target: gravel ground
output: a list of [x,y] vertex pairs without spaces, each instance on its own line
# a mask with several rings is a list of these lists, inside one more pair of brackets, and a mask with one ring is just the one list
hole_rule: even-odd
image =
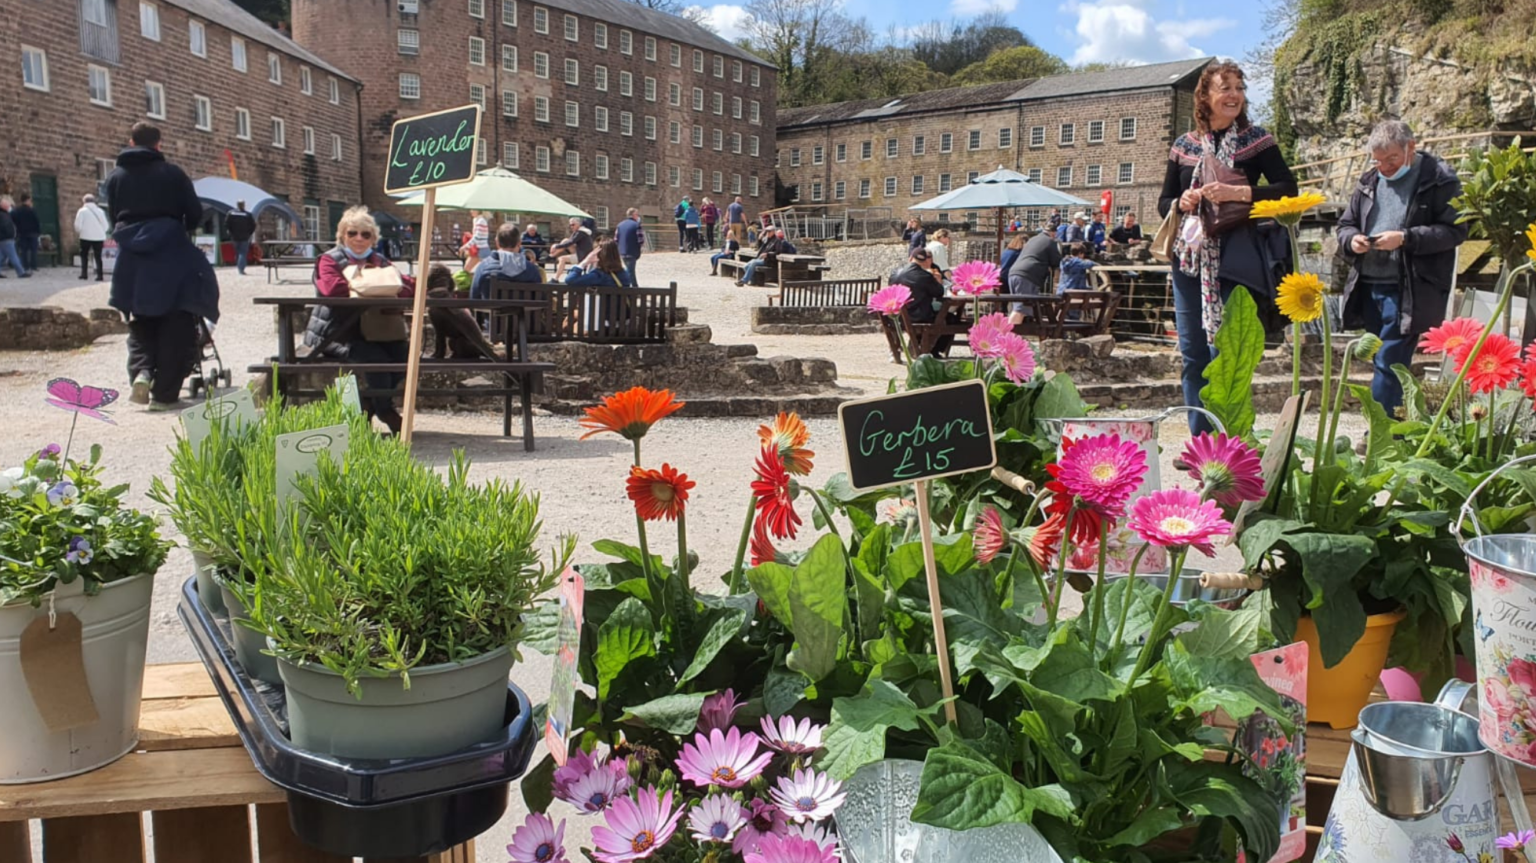
[[[576,418],[540,414],[535,421],[538,451],[526,454],[518,439],[501,439],[497,419],[492,414],[424,412],[417,417],[416,451],[422,458],[440,465],[459,447],[469,453],[476,478],[501,477],[540,494],[546,539],[565,533],[579,536],[579,556],[591,559],[590,542],[608,536],[632,543],[632,510],[622,489],[631,454],[629,443],[609,434],[582,441]],[[0,352],[0,405],[7,415],[0,438],[0,465],[13,464],[50,441],[64,441],[70,417],[44,404],[44,383],[55,375],[125,391],[111,426],[83,418],[75,434],[76,450],[102,443],[112,480],[130,483],[129,503],[146,508],[149,478],[165,472],[176,423],[173,414],[152,414],[126,401],[125,337],[113,335],[77,352]],[[698,484],[690,496],[688,541],[701,560],[700,572],[706,579],[728,570],[735,551],[756,450],[756,419],[671,419],[656,426],[643,443],[646,463],[671,462]],[[692,322],[710,324],[716,344],[755,343],[762,356],[826,357],[837,363],[840,384],[870,395],[881,393],[899,368],[890,362],[882,336],[758,336],[750,333],[750,308],[764,302],[765,290],[734,287],[728,280],[708,276],[706,256],[665,253],[645,257],[639,266],[649,285],[675,281]],[[312,289],[306,282],[268,286],[254,268],[247,277],[220,269],[223,315],[215,336],[222,359],[232,369],[237,387],[249,380],[244,367],[273,353],[275,331],[271,310],[245,301],[256,295],[304,295]],[[190,555],[174,549],[156,588],[149,652],[150,663],[192,661],[196,655],[174,611],[181,582],[190,571]],[[0,305],[54,305],[81,311],[107,306],[107,284],[77,281],[68,268],[54,268],[26,281],[10,280],[0,288]],[[810,483],[818,486],[846,466],[834,417],[808,420],[817,457]],[[480,861],[505,861],[502,850],[521,815],[516,793],[508,817],[480,842]],[[547,695],[550,664],[532,653],[513,675],[536,702]],[[1160,426],[1165,485],[1175,476],[1170,462],[1188,436],[1184,422],[1175,419]],[[670,556],[676,544],[671,530],[652,532],[653,549]],[[572,822],[572,842],[585,842],[590,821]],[[1345,416],[1341,425],[1351,435],[1360,424],[1355,416]],[[1260,429],[1274,423],[1273,415],[1259,417]],[[809,502],[802,501],[802,515],[809,526]],[[1217,563],[1235,563],[1230,549]]]

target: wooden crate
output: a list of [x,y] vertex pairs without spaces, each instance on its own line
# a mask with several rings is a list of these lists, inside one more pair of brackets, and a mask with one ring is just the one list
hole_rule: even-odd
[[[140,748],[107,767],[80,776],[32,785],[0,786],[0,863],[144,863],[152,845],[155,863],[347,863],[348,859],[309,848],[295,837],[289,827],[285,792],[264,779],[255,769],[202,665],[192,663],[149,666],[146,670]],[[444,853],[417,859],[430,863],[475,863],[473,841]],[[32,841],[35,829],[41,830],[42,859],[33,859]]]

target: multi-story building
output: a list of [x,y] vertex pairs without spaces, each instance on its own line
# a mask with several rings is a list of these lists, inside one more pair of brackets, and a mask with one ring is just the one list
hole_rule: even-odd
[[383,192],[383,171],[391,125],[397,119],[477,102],[484,107],[478,163],[505,166],[594,215],[601,228],[615,224],[632,205],[650,219],[670,224],[674,206],[684,194],[724,202],[739,193],[751,213],[772,203],[776,69],[690,21],[622,0],[564,0],[560,4],[505,0],[293,0],[294,38],[365,81],[362,97],[363,196],[369,204],[412,220],[420,214],[397,208]]
[[[67,255],[75,249],[73,217],[85,193],[97,193],[134,123],[144,119],[163,129],[162,151],[193,178],[235,175],[288,202],[304,220],[303,230],[311,237],[329,237],[343,208],[360,200],[358,82],[227,0],[52,0],[7,4],[11,19],[0,31],[0,54],[14,74],[0,90],[0,192],[33,194],[45,230]],[[264,232],[288,230],[268,222]]]
[[1132,210],[1152,221],[1172,141],[1193,126],[1193,88],[1209,58],[936,91],[895,98],[854,101],[784,110],[778,114],[778,180],[796,202],[833,208],[889,207],[898,213],[1000,167],[1015,169],[1033,180],[1098,204],[1102,192],[1113,191],[1113,216]]

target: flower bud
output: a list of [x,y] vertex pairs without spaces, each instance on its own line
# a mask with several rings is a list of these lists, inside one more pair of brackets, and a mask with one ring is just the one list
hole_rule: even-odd
[[1382,341],[1377,335],[1367,333],[1356,341],[1354,349],[1354,357],[1359,360],[1368,362],[1373,360],[1382,346]]
[[663,793],[675,789],[677,785],[677,775],[669,768],[662,771],[656,783],[656,788],[658,792]]

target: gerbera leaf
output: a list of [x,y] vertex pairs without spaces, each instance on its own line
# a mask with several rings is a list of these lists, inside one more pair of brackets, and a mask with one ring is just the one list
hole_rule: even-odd
[[790,612],[790,627],[795,636],[796,645],[785,660],[789,668],[804,672],[813,682],[822,679],[835,668],[847,613],[844,554],[841,538],[834,534],[826,534],[815,544],[797,568],[788,593]]
[[1066,375],[1056,375],[1042,385],[1033,405],[1033,416],[1037,418],[1054,419],[1067,419],[1080,418],[1087,415],[1087,404],[1081,397],[1071,379]]
[[647,726],[675,735],[685,735],[694,731],[698,723],[700,711],[707,696],[703,693],[669,695],[629,708],[624,719],[637,719]]
[[1367,475],[1375,473],[1381,460],[1395,445],[1391,430],[1392,424],[1382,406],[1374,398],[1368,385],[1352,384],[1349,387],[1351,393],[1361,404],[1368,422],[1368,430],[1366,438],[1365,471]]
[[1253,401],[1252,379],[1263,357],[1264,331],[1258,317],[1256,303],[1246,289],[1232,291],[1226,305],[1222,325],[1215,337],[1216,356],[1207,367],[1205,374],[1207,382],[1200,393],[1203,404],[1221,420],[1228,435],[1251,441],[1256,416]]
[[750,587],[770,614],[786,627],[792,625],[789,598],[789,590],[794,577],[795,570],[791,567],[776,563],[765,563],[748,570],[747,576]]
[[621,603],[599,628],[594,663],[598,676],[597,684],[599,698],[606,700],[612,683],[629,665],[633,660],[654,655],[654,630],[650,612],[640,600],[630,597]]
[[929,751],[925,760],[918,800],[911,813],[914,822],[956,830],[965,830],[1011,823],[1028,823],[1037,811],[1070,821],[1074,811],[1072,797],[1065,788],[1054,784],[1029,789],[963,743],[955,741]]
[[691,680],[706,669],[724,646],[737,638],[748,616],[745,611],[738,609],[722,609],[711,613],[707,627],[696,649],[692,661],[676,682],[680,685]]

